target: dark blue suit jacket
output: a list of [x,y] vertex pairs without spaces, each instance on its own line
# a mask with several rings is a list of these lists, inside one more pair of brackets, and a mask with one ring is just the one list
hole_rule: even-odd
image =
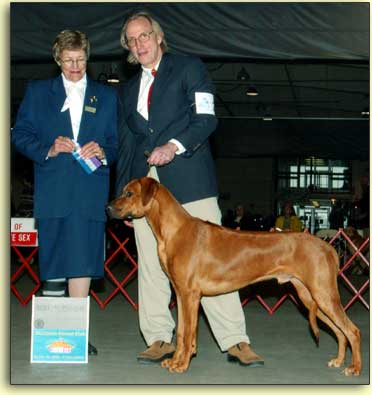
[[[88,175],[70,153],[61,153],[57,156],[46,160],[47,154],[55,139],[60,135],[67,136],[73,138],[72,128],[69,110],[61,112],[66,96],[61,75],[54,79],[30,82],[18,113],[15,126],[12,132],[12,141],[17,150],[34,162],[34,217],[39,218],[53,218],[64,217],[70,214],[73,208],[77,208],[84,217],[101,221],[106,220],[105,209],[109,192],[109,165],[116,161],[117,151],[117,95],[113,89],[88,79],[78,140],[81,146],[90,141],[95,141],[104,149],[108,165],[99,167],[94,173]],[[96,108],[95,114],[86,110],[86,106]]]
[[155,77],[148,122],[136,111],[141,77],[141,72],[134,77],[125,84],[119,96],[119,154],[117,168],[116,195],[120,194],[123,187],[130,179],[145,176],[149,170],[144,151],[151,151],[156,147],[167,143],[170,139],[174,138],[181,142],[187,151],[181,155],[176,155],[174,160],[170,163],[157,169],[160,181],[170,190],[181,203],[185,203],[217,195],[217,186],[214,163],[210,150],[208,138],[215,129],[217,124],[216,115],[206,114],[197,114],[195,110],[195,92],[213,93],[214,89],[208,77],[207,71],[204,65],[198,58],[165,53],[162,58]]

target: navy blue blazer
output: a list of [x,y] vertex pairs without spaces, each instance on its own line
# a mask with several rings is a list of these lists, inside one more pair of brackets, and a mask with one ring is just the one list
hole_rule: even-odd
[[[32,82],[28,85],[25,96],[18,112],[16,121],[12,134],[12,141],[17,150],[34,162],[34,217],[39,218],[55,218],[68,216],[74,207],[86,218],[102,221],[106,221],[105,206],[108,199],[110,166],[117,158],[117,96],[115,91],[111,88],[95,82],[88,78],[83,110],[78,139],[81,146],[90,141],[95,141],[104,149],[107,160],[107,166],[102,166],[93,173],[88,175],[70,153],[61,153],[57,156],[46,160],[47,154],[55,139],[61,135],[73,138],[72,128],[69,111],[60,112],[67,96],[66,95],[61,76],[53,79]],[[87,107],[95,108],[95,112],[87,111]]]
[[119,141],[119,153],[117,165],[116,195],[120,194],[123,187],[131,179],[145,176],[149,171],[144,153],[164,144],[173,138],[181,142],[186,149],[185,153],[181,155],[176,155],[173,161],[165,166],[157,167],[160,182],[168,188],[182,204],[217,195],[217,184],[214,163],[210,150],[208,138],[217,126],[217,117],[212,114],[197,114],[195,108],[195,92],[204,92],[213,94],[214,90],[204,64],[196,57],[164,53],[162,57],[154,82],[148,122],[137,111],[137,106],[141,75],[141,71],[125,84],[119,95],[119,123],[118,127]]

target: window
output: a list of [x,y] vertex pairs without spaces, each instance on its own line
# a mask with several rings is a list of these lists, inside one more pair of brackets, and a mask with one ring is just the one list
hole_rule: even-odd
[[299,189],[306,189],[311,191],[324,192],[350,192],[351,188],[351,164],[347,161],[339,160],[323,159],[311,157],[304,159],[279,159],[278,166],[278,190],[288,189],[292,190]]

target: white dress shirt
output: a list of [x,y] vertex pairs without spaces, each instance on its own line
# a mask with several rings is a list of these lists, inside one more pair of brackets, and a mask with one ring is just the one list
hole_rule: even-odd
[[[142,66],[142,73],[141,77],[139,93],[137,105],[137,110],[142,116],[144,118],[148,121],[148,95],[150,87],[154,81],[154,77],[151,72],[153,70]],[[155,68],[156,71],[157,69],[159,64],[157,64]]]
[[73,82],[66,79],[64,75],[62,74],[63,83],[67,96],[63,106],[60,112],[66,111],[68,108],[70,111],[70,115],[73,132],[74,140],[77,141],[83,109],[85,93],[87,84],[86,73],[83,78],[77,82]]

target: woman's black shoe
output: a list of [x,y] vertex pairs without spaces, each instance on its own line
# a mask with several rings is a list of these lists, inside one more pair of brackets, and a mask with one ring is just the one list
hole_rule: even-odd
[[88,343],[88,355],[97,355],[98,353],[97,348],[94,346],[89,342]]

